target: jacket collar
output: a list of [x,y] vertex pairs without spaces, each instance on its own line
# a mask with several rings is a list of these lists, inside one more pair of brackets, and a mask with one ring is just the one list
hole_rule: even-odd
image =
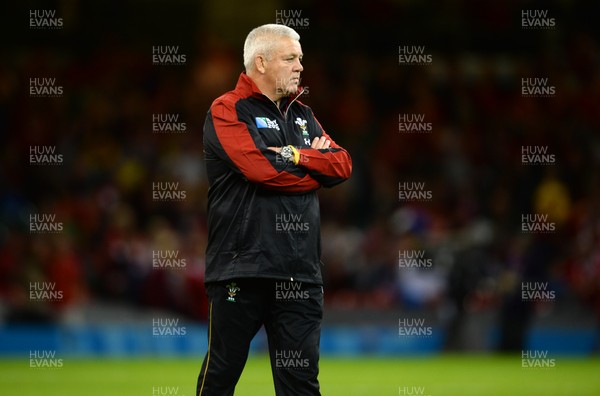
[[[242,72],[239,77],[236,86],[235,90],[240,92],[243,97],[257,96],[269,100],[267,96],[263,94],[251,78],[244,72]],[[298,92],[289,96],[286,102],[291,104],[298,97],[303,94],[303,88],[299,86],[298,88]]]

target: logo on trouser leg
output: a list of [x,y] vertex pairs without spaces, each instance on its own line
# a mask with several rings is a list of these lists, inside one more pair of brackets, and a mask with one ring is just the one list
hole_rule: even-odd
[[233,282],[225,286],[228,290],[228,294],[229,296],[226,300],[230,302],[236,302],[235,296],[236,297],[238,291],[240,291],[240,289],[235,282]]

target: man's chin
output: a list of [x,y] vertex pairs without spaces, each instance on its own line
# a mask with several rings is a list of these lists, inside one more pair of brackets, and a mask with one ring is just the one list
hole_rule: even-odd
[[291,95],[297,94],[299,91],[299,86],[297,85],[291,85],[287,87],[285,88],[287,89],[278,88],[277,90],[277,94],[278,94],[282,97],[287,97]]

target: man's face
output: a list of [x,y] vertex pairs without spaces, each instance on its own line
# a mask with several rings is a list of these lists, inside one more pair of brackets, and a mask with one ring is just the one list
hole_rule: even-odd
[[278,38],[270,59],[266,62],[265,75],[270,86],[277,99],[284,97],[297,92],[300,81],[300,74],[303,70],[301,62],[303,56],[301,46],[299,42],[290,38]]

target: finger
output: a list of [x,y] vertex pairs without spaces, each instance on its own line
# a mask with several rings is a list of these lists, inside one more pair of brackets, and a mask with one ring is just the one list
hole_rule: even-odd
[[330,142],[331,144],[330,140],[326,140],[324,145],[323,146],[324,149],[326,149],[330,147]]
[[323,147],[327,139],[323,136],[319,139],[319,141],[317,147],[318,149],[322,149],[325,147]]
[[319,141],[319,138],[317,137],[315,137],[312,142],[311,144],[311,148],[316,149]]

